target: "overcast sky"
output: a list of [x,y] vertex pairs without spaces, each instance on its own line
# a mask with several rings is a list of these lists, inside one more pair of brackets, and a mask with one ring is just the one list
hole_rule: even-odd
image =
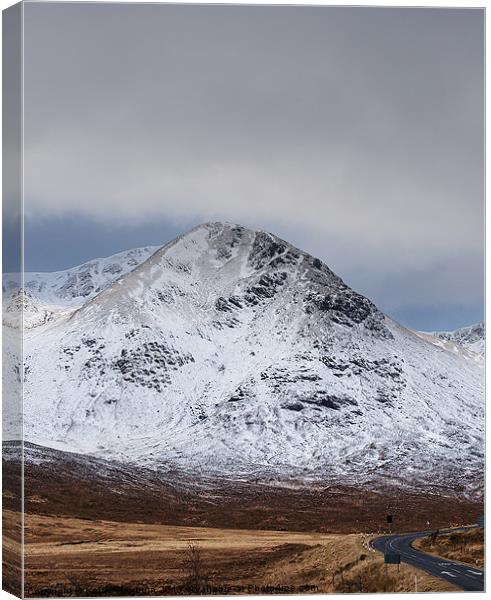
[[350,285],[375,301],[380,308],[405,324],[422,329],[454,328],[483,318],[483,11],[442,9],[277,7],[30,3],[25,6],[25,157],[26,269],[56,270],[137,245],[161,244],[201,221],[225,220],[270,230],[322,259]]

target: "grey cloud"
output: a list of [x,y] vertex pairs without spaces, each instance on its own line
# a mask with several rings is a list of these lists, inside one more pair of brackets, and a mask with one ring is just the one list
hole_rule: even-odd
[[106,222],[224,218],[288,232],[305,245],[315,245],[323,259],[338,254],[341,271],[369,270],[374,282],[404,271],[415,275],[438,271],[446,281],[435,286],[422,275],[417,302],[454,291],[449,265],[458,257],[463,269],[475,274],[468,283],[475,302],[482,295],[483,197],[483,10],[122,5],[33,3],[26,6],[26,156],[26,208],[31,218],[80,214]]

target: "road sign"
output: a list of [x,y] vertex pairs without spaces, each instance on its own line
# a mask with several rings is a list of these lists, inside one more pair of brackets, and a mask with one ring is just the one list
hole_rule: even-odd
[[391,552],[386,552],[384,555],[384,562],[387,564],[400,564],[401,560],[401,558],[400,554]]

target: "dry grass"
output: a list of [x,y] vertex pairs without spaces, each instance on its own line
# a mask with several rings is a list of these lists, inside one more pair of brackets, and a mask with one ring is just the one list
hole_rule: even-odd
[[321,545],[308,549],[288,559],[276,562],[271,580],[275,582],[287,579],[298,587],[313,577],[318,582],[319,592],[330,593],[390,592],[435,591],[458,591],[450,584],[407,565],[384,565],[383,555],[368,548],[368,541],[371,536],[351,534],[353,535],[333,535]]
[[434,541],[429,537],[419,539],[414,542],[413,546],[423,551],[453,560],[462,562],[473,566],[484,567],[484,530],[476,528],[465,531],[445,533],[438,535]]
[[[88,520],[62,517],[27,514],[25,519],[26,529],[26,596],[79,595],[120,595],[206,593],[306,593],[398,591],[415,591],[415,576],[418,576],[418,591],[453,591],[457,588],[405,565],[384,567],[382,555],[367,549],[368,536],[357,534],[334,534],[175,526]],[[7,512],[6,518],[15,521],[15,514]]]
[[21,586],[21,523],[20,512],[2,510],[2,588],[14,595],[20,596],[22,591]]

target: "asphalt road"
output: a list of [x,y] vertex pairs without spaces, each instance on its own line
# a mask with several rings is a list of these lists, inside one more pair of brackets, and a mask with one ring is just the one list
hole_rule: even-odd
[[[427,536],[432,531],[424,531],[405,534],[389,535],[377,538],[370,543],[379,552],[393,552],[401,555],[401,561],[423,570],[428,573],[443,579],[459,587],[465,591],[484,591],[484,571],[467,565],[424,553],[412,548],[411,544],[416,538]],[[465,528],[451,530],[457,531]]]

